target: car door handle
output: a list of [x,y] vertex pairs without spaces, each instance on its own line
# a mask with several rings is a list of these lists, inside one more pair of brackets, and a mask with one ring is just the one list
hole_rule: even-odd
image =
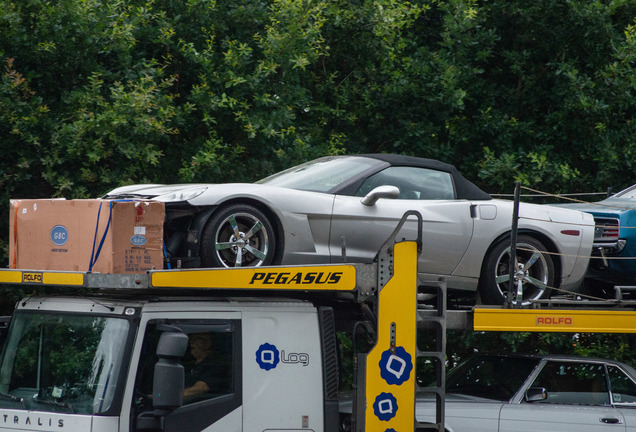
[[620,424],[623,422],[618,418],[609,418],[605,417],[607,418],[600,418],[600,422],[608,424]]

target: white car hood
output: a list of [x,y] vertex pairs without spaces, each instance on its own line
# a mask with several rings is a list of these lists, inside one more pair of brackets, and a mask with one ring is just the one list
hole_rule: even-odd
[[212,184],[176,184],[172,185],[154,184],[136,184],[134,185],[122,186],[111,191],[106,194],[107,197],[115,198],[118,196],[126,196],[135,195],[155,198],[156,197],[172,193],[179,192],[195,188],[208,188]]

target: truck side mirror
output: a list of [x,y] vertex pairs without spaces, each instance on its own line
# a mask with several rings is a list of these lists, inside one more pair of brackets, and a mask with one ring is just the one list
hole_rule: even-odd
[[159,358],[154,368],[153,385],[153,405],[155,409],[164,410],[170,410],[175,409],[183,405],[183,399],[185,375],[184,368],[180,361],[185,354],[188,344],[188,337],[186,334],[174,332],[165,332],[161,334],[157,347],[156,353]]
[[183,405],[183,398],[185,379],[185,371],[179,360],[184,356],[188,346],[188,335],[179,332],[170,330],[162,332],[157,345],[156,354],[159,358],[154,368],[153,381],[153,403],[154,411],[141,413],[136,420],[136,431],[164,431],[164,417],[171,411]]

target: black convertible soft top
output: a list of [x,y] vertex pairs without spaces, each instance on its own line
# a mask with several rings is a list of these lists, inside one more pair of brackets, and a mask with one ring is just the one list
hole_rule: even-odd
[[384,161],[389,163],[393,166],[409,166],[432,169],[447,172],[452,175],[455,185],[457,195],[457,199],[476,200],[491,200],[492,198],[489,194],[483,191],[471,182],[463,177],[454,166],[446,163],[431,159],[403,155],[393,154],[361,154],[357,156],[373,158]]

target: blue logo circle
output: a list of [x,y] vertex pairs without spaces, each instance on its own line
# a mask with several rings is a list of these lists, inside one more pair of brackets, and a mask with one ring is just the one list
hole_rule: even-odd
[[384,421],[388,421],[392,419],[397,413],[398,408],[397,399],[390,393],[386,393],[384,392],[377,396],[373,405],[374,413],[379,420]]
[[146,244],[146,238],[143,236],[139,235],[135,235],[130,238],[131,245],[132,244],[136,246],[141,246]]
[[268,343],[263,343],[256,352],[256,360],[260,368],[268,371],[275,368],[280,361],[280,357],[278,349],[275,346]]
[[52,228],[50,232],[50,236],[51,240],[55,245],[60,246],[65,245],[68,240],[69,235],[68,231],[65,227],[61,225],[57,225]]
[[389,350],[383,352],[379,364],[382,378],[390,385],[401,385],[409,379],[413,366],[411,355],[402,347],[396,347],[394,353]]

